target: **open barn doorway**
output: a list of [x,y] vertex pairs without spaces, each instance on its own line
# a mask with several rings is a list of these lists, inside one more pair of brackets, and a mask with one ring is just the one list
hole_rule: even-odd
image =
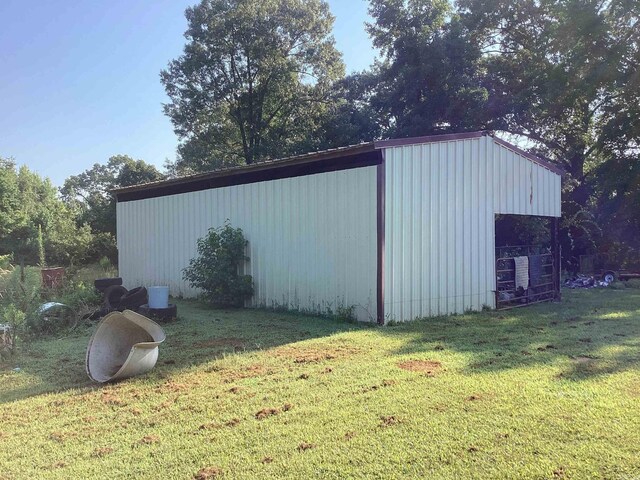
[[558,239],[558,218],[550,217],[515,215],[496,215],[495,223],[496,293],[496,309],[504,309],[560,299],[560,251]]

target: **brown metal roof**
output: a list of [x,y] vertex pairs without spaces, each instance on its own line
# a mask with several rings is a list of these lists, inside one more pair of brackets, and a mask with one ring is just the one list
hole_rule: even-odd
[[209,172],[185,176],[178,178],[159,181],[119,188],[112,190],[117,196],[150,190],[166,190],[168,194],[183,185],[193,183],[203,184],[207,182],[239,175],[255,174],[275,169],[313,164],[324,161],[344,158],[346,162],[354,161],[360,156],[386,148],[398,146],[476,138],[484,136],[490,136],[498,143],[508,148],[555,173],[562,175],[564,171],[552,163],[522,150],[512,144],[500,139],[485,131],[470,132],[384,140],[364,143],[298,155],[246,165],[213,170]]

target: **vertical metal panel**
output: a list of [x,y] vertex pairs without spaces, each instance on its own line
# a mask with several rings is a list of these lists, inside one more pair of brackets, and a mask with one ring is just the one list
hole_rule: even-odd
[[127,202],[117,203],[117,235],[120,273],[127,287],[155,284],[169,284],[172,295],[191,297],[197,294],[182,278],[182,270],[196,254],[196,240],[207,233],[209,228],[221,226],[228,218],[234,227],[242,228],[249,243],[250,260],[247,265],[255,284],[254,306],[281,307],[313,312],[335,311],[340,306],[354,306],[357,317],[362,320],[376,320],[376,166],[318,174]]
[[486,137],[477,138],[439,142],[422,145],[392,147],[385,150],[386,172],[385,315],[387,319],[400,321],[438,314],[461,313],[467,310],[479,310],[485,305],[493,307],[495,302],[495,213],[553,216],[560,216],[560,179],[558,175]]

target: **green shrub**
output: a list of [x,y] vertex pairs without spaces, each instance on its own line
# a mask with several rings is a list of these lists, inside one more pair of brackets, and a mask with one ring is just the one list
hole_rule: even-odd
[[106,257],[112,265],[117,265],[118,259],[118,255],[115,236],[113,234],[106,232],[99,232],[94,234],[91,242],[89,246],[86,259],[88,263],[99,262],[102,264],[102,259]]
[[625,282],[627,287],[629,288],[640,289],[640,279],[631,279]]
[[13,254],[7,254],[5,255],[0,255],[0,270],[7,270],[11,268],[13,260]]
[[106,272],[113,270],[113,265],[109,258],[105,256],[104,256],[100,258],[99,262],[98,262],[101,268]]
[[40,270],[32,267],[25,268],[24,272],[19,268],[10,267],[9,269],[0,273],[0,323],[11,325],[13,332],[13,349],[15,349],[17,342],[23,340],[28,335],[28,319],[36,310],[40,304],[41,282]]
[[240,227],[235,229],[226,221],[223,227],[210,229],[207,235],[197,241],[198,256],[190,260],[189,265],[183,271],[183,278],[193,287],[200,289],[204,300],[217,306],[228,307],[242,307],[245,301],[253,295],[253,284],[251,276],[240,274],[240,268],[246,259],[245,252],[247,242]]

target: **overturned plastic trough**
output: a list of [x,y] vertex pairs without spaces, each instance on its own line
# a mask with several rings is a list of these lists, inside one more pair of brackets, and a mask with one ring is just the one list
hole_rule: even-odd
[[154,367],[157,361],[159,350],[159,345],[167,338],[161,326],[144,316],[129,310],[122,312],[111,312],[103,318],[89,342],[86,358],[86,370],[91,379],[101,383],[123,379],[146,373]]

